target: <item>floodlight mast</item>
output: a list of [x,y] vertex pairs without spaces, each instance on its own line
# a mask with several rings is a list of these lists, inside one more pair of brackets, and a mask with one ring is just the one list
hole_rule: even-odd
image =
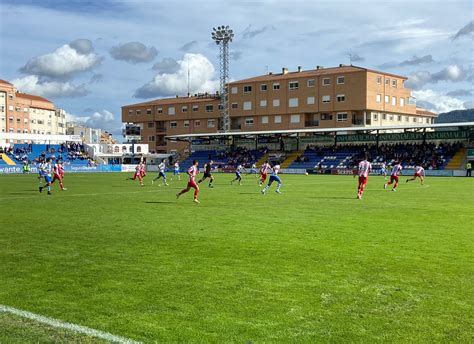
[[221,125],[220,130],[223,132],[230,132],[230,119],[228,105],[228,93],[227,84],[229,80],[229,44],[232,40],[234,36],[233,30],[228,26],[221,26],[214,28],[211,34],[212,39],[214,40],[219,47],[219,59],[220,87],[220,102],[219,106],[221,115]]

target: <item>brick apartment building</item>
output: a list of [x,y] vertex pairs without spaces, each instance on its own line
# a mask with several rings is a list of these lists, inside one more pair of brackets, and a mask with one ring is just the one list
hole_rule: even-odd
[[37,96],[18,92],[12,84],[4,80],[0,80],[0,131],[3,133],[19,133],[42,134],[65,134],[66,128],[66,120],[64,110],[56,109],[53,103],[47,99]]
[[[327,68],[318,67],[312,70],[303,71],[300,67],[293,73],[284,68],[281,73],[264,75],[236,81],[229,83],[229,112],[231,120],[231,131],[236,132],[283,130],[294,129],[386,126],[434,123],[435,114],[416,107],[416,100],[412,97],[410,89],[405,88],[406,77],[353,66],[340,65],[339,67]],[[183,149],[184,142],[165,142],[165,136],[172,135],[218,132],[220,119],[219,98],[218,94],[201,94],[192,96],[161,99],[130,105],[122,106],[122,121],[141,125],[142,142],[150,144],[150,151],[167,152]]]

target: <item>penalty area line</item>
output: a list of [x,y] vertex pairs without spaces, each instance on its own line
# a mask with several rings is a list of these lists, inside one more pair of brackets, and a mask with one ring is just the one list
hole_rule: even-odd
[[57,328],[65,329],[74,332],[86,335],[86,336],[104,339],[114,343],[133,344],[137,344],[142,343],[128,338],[123,337],[114,335],[110,333],[97,330],[83,326],[74,324],[51,318],[19,309],[3,305],[0,304],[0,313],[9,313],[21,317],[25,318]]

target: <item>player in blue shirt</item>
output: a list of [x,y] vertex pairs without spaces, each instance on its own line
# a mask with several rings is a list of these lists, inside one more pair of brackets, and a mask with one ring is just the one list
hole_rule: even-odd
[[281,193],[280,191],[281,183],[282,185],[281,180],[278,174],[280,170],[280,166],[279,163],[276,163],[271,169],[271,173],[268,184],[262,189],[261,193],[263,194],[267,193],[266,192],[274,181],[278,183],[277,188],[275,192],[277,193]]
[[235,172],[236,177],[235,179],[231,181],[231,185],[232,185],[234,181],[238,181],[239,185],[242,185],[241,180],[242,180],[241,173],[245,170],[241,164],[239,164],[236,169]]
[[[40,167],[42,171],[42,174],[46,183],[47,190],[47,194],[51,196],[51,183],[52,167],[51,162],[52,162],[51,158],[47,158],[46,163],[43,163]],[[44,187],[40,185],[39,189],[40,193],[41,193]]]

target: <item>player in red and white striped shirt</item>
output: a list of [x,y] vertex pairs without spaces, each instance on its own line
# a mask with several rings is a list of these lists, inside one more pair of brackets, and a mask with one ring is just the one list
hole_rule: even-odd
[[266,180],[268,171],[271,167],[268,161],[266,161],[261,165],[260,170],[260,175],[259,184],[261,187],[265,181]]
[[189,176],[189,180],[186,188],[177,193],[176,196],[178,198],[183,194],[187,192],[192,188],[194,188],[194,202],[196,203],[200,203],[198,199],[199,189],[199,187],[195,180],[195,178],[199,172],[198,167],[198,161],[194,160],[192,166],[188,169],[187,173]]
[[366,159],[368,158],[366,157],[359,163],[357,173],[359,178],[358,185],[358,193],[357,198],[361,200],[364,189],[367,183],[369,174],[372,170],[372,166],[370,162]]
[[406,180],[407,183],[414,180],[418,177],[420,178],[421,184],[422,186],[424,182],[425,172],[424,168],[420,165],[422,164],[418,164],[415,166],[414,175],[412,178]]
[[53,179],[51,183],[51,184],[55,182],[57,179],[59,182],[60,187],[62,191],[68,190],[63,186],[64,172],[64,168],[59,159],[57,159],[56,162],[53,167]]
[[402,168],[401,164],[400,162],[396,162],[394,166],[392,168],[390,179],[390,181],[384,184],[384,189],[386,189],[388,185],[392,185],[393,183],[392,191],[396,191],[397,185],[398,187],[399,178],[399,174],[401,174]]

